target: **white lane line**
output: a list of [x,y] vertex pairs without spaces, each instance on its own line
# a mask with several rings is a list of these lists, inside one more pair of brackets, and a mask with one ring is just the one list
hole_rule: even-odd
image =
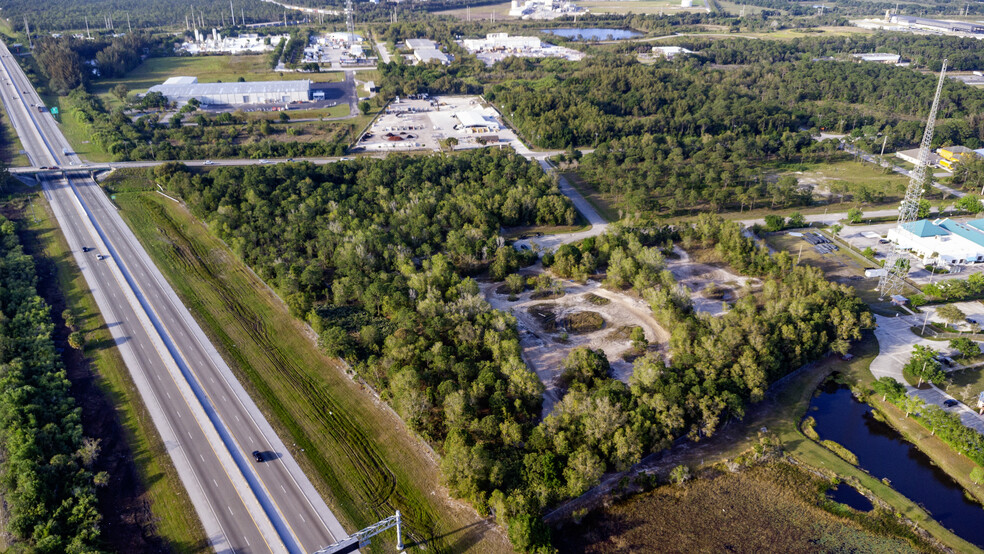
[[189,436],[193,441],[194,437],[192,435],[192,434],[189,430],[188,433]]
[[238,415],[236,415],[235,418],[239,423],[240,419]]
[[200,454],[200,458],[202,459],[202,462],[205,462],[203,455]]
[[284,493],[286,494],[287,492],[283,485],[281,484],[280,486]]
[[248,437],[251,443],[254,443],[254,441],[252,437],[250,437],[252,436]]
[[247,545],[247,546],[251,546],[247,538],[245,536],[243,537]]
[[298,513],[303,523],[306,523],[306,519],[304,518],[302,514]]
[[232,509],[230,508],[232,507],[227,506],[228,511],[229,509],[230,514],[234,516],[235,515]]
[[169,399],[171,399],[171,394],[170,396],[169,392],[166,391],[166,393]]
[[217,481],[214,479],[213,478],[213,483],[214,483],[217,488],[218,486]]

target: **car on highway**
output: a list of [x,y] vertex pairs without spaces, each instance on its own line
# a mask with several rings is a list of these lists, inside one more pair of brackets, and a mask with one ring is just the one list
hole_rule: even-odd
[[265,459],[263,455],[260,451],[253,451],[252,454],[253,457],[256,462],[261,463],[265,461]]
[[209,160],[205,160],[204,163],[204,165],[213,165],[214,163],[213,161]]
[[92,249],[90,247],[84,246],[82,248],[83,253],[88,252]]
[[948,399],[943,402],[943,406],[946,407],[954,407],[958,405],[959,403],[957,400],[953,399]]
[[258,163],[261,164],[267,164],[271,163],[270,161],[265,159],[260,159]]
[[102,260],[107,256],[100,254],[98,255],[97,256],[97,260]]
[[59,166],[51,166],[47,169],[54,170],[58,170],[60,169]]
[[293,162],[296,161],[292,158],[288,158],[287,157],[286,162]]

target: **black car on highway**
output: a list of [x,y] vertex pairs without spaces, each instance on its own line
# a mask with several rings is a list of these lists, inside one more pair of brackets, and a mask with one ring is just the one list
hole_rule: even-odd
[[253,457],[256,462],[261,463],[265,461],[265,459],[263,455],[260,451],[253,451],[252,454]]

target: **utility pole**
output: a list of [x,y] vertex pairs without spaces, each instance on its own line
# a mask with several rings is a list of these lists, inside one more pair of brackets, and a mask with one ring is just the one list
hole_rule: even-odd
[[232,26],[236,25],[235,21],[235,17],[234,8],[232,0],[230,0],[230,7],[232,22]]
[[244,26],[245,26],[244,10],[241,6],[241,21]]
[[33,45],[31,37],[31,34],[28,21],[26,15],[24,18],[25,27],[25,31],[29,40],[29,49],[33,49]]
[[[918,162],[910,172],[910,180],[906,193],[899,210],[898,227],[900,231],[905,225],[914,223],[917,218],[919,202],[922,196],[924,183],[935,126],[935,121],[945,77],[948,60],[944,59],[932,106],[927,121],[919,153]],[[880,297],[885,297],[901,293],[908,270],[904,252],[897,241],[892,243],[884,265],[886,272],[880,279],[878,288]]]
[[87,21],[87,17],[85,17],[85,21],[87,38],[91,39],[91,35],[89,29],[88,23]]
[[130,21],[129,12],[127,12],[127,20],[128,30],[128,34],[132,34],[132,28],[130,24]]

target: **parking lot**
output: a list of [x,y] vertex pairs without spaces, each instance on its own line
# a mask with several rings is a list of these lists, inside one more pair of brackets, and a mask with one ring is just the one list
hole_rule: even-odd
[[[517,139],[515,133],[504,124],[497,111],[476,96],[442,96],[436,97],[405,99],[392,102],[382,114],[376,119],[357,145],[356,149],[368,152],[393,151],[416,151],[421,150],[438,151],[442,149],[442,141],[453,137],[457,142],[453,149],[466,149],[509,144]],[[467,114],[471,115],[473,119],[482,121],[481,126],[469,120]],[[465,122],[458,116],[465,116]]]

